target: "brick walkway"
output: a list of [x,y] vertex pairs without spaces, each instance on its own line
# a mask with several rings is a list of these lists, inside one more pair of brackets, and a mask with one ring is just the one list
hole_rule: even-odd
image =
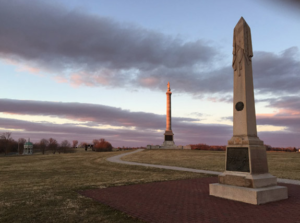
[[241,222],[246,223],[300,223],[300,185],[280,184],[288,187],[289,198],[286,200],[265,204],[257,206],[210,196],[209,195],[209,183],[213,183],[217,182],[217,177],[208,177],[206,178],[180,180],[133,185],[90,190],[79,192],[81,194],[126,213],[132,217],[136,217],[146,222],[159,223],[192,223],[196,222],[211,223],[237,223]]

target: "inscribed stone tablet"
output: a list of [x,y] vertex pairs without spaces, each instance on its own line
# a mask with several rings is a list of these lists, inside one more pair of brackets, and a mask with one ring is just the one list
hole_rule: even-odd
[[227,148],[227,155],[226,170],[230,171],[249,172],[250,172],[249,163],[248,147],[231,147],[231,148]]

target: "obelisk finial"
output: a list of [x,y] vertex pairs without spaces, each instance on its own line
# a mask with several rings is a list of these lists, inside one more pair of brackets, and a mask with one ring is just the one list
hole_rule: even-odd
[[244,69],[243,68],[241,60],[244,55],[248,65],[251,61],[251,57],[253,57],[252,43],[251,36],[251,32],[250,28],[246,22],[242,16],[234,28],[233,45],[233,59],[232,66],[235,72],[238,68],[238,73],[239,77],[241,74],[240,70]]

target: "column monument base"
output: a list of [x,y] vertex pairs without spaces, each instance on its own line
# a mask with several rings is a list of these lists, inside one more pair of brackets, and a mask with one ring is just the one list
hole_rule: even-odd
[[164,141],[162,147],[163,148],[176,148],[176,146],[174,140],[174,135],[172,131],[173,130],[166,130],[164,134]]

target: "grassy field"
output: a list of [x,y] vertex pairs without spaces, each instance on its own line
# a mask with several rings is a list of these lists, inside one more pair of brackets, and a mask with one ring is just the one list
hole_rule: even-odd
[[62,154],[55,154],[24,156],[18,156],[0,157],[0,222],[20,222],[24,223],[29,222],[98,222],[104,223],[109,222],[119,222],[123,223],[130,222],[140,222],[140,221],[129,217],[122,213],[92,200],[79,195],[77,191],[81,190],[150,182],[199,177],[205,176],[200,174],[182,172],[135,166],[131,166],[111,163],[105,160],[107,157],[119,154],[124,152],[105,152],[101,153],[91,152],[78,152],[80,153]]
[[[225,167],[225,152],[219,151],[190,150],[145,150],[145,151],[123,157],[122,160],[136,162],[174,166],[185,167],[197,169],[219,171],[224,171]],[[268,160],[269,172],[275,176],[279,178],[283,178],[300,180],[300,153],[278,152],[267,152]]]

